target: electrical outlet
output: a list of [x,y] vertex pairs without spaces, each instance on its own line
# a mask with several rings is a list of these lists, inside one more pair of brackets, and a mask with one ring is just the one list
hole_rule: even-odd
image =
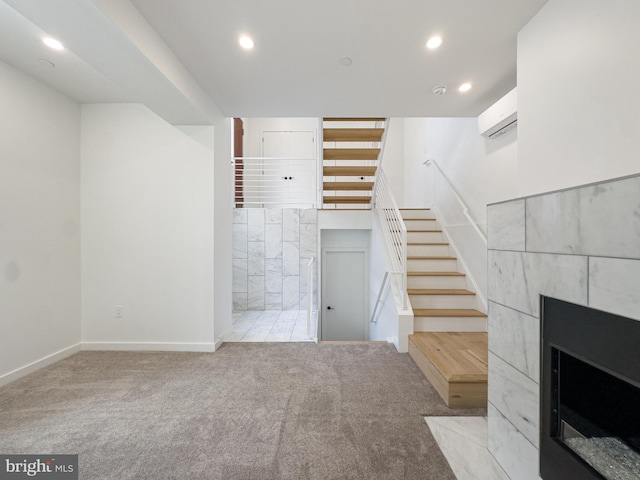
[[121,305],[117,305],[119,306],[115,306],[115,318],[123,318],[124,316],[124,307]]

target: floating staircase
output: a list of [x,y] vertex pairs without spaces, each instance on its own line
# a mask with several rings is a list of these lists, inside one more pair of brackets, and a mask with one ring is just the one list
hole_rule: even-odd
[[328,117],[323,119],[323,208],[371,208],[371,193],[381,150],[381,146],[384,130],[385,118],[342,118]]
[[400,209],[407,229],[407,290],[414,314],[414,334],[409,336],[409,353],[450,408],[486,407],[487,397],[487,316],[476,294],[469,287],[467,279],[451,250],[442,230],[429,209]]

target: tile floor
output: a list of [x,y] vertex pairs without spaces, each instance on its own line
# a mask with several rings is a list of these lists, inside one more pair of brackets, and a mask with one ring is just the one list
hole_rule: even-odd
[[[307,310],[296,310],[274,311],[264,310],[266,311],[239,311],[233,313],[233,332],[223,340],[227,342],[296,342],[315,341],[315,338],[310,339],[307,336]],[[317,311],[312,318],[311,335],[315,337],[317,320]]]
[[487,448],[487,417],[424,417],[434,437],[458,480],[477,480],[481,479],[502,480],[509,480],[509,478],[489,452]]

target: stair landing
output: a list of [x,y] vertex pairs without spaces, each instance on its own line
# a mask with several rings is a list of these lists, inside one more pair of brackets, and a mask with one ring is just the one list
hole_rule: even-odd
[[486,332],[420,332],[409,335],[409,353],[429,381],[450,408],[458,408],[487,407],[488,352],[488,338]]

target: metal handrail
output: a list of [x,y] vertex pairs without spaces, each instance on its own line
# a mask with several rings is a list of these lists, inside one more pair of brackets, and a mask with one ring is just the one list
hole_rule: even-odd
[[376,202],[374,207],[376,214],[376,218],[384,240],[385,263],[388,274],[400,279],[398,287],[403,310],[407,308],[406,294],[407,278],[407,230],[394,197],[390,189],[383,169],[379,166],[377,180],[374,187]]
[[375,318],[378,307],[381,302],[381,298],[388,279],[389,273],[385,272],[378,294],[372,315],[371,314],[370,322],[375,324],[378,321]]
[[309,261],[307,265],[307,338],[310,339],[312,338],[311,331],[312,326],[313,306],[313,269],[315,262],[315,257],[312,257]]
[[476,232],[481,238],[485,245],[487,244],[487,238],[480,228],[478,227],[477,223],[470,213],[468,207],[464,201],[460,196],[450,180],[435,160],[436,159],[428,159],[423,163],[428,166],[431,164],[435,165],[444,179],[454,196],[459,203],[462,208],[462,212],[469,221],[472,226]]
[[280,157],[232,157],[232,163],[234,171],[234,202],[235,206],[273,207],[277,206],[281,208],[317,208],[317,199],[315,193],[317,181],[316,158]]

